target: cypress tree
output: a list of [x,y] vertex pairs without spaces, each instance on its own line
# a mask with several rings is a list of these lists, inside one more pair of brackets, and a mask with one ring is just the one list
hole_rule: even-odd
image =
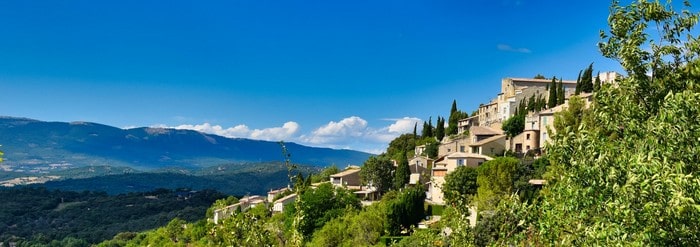
[[415,140],[417,140],[417,121],[414,125],[413,134],[414,141]]
[[430,137],[429,134],[429,126],[427,122],[425,121],[424,120],[422,131],[421,137],[423,138]]
[[408,164],[408,160],[407,160],[405,151],[403,152],[402,152],[401,156],[398,161],[397,168],[395,172],[394,183],[394,187],[397,191],[398,190],[402,188],[409,182],[410,178],[410,169]]
[[435,131],[435,135],[438,141],[442,141],[445,135],[445,130],[444,126],[445,122],[445,119],[438,116],[437,125]]
[[452,135],[457,134],[458,126],[458,122],[463,114],[460,113],[457,108],[456,100],[453,100],[452,107],[451,105],[450,115],[448,121],[448,126],[447,130],[445,134],[448,135]]
[[558,84],[557,93],[557,105],[559,105],[564,104],[565,100],[565,93],[563,87],[563,83],[562,79],[560,79]]
[[432,117],[430,117],[428,121],[427,129],[426,134],[427,132],[426,136],[429,137],[434,137],[433,128],[434,128],[432,124]]
[[547,103],[548,108],[552,108],[556,106],[558,98],[557,97],[557,92],[556,77],[554,77],[553,76],[552,81],[549,87],[549,92],[548,105]]
[[593,91],[598,91],[602,85],[602,83],[600,79],[600,74],[599,72],[595,78],[595,83],[593,89]]
[[579,95],[581,91],[581,78],[582,70],[580,70],[578,75],[576,84],[575,95]]
[[591,63],[584,71],[582,76],[581,77],[581,81],[580,92],[584,92],[588,93],[592,92],[594,88],[593,83],[592,73],[593,71],[593,63]]

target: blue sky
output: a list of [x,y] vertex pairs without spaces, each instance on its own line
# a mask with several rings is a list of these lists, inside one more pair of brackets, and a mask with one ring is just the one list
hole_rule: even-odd
[[187,128],[234,137],[291,141],[313,146],[353,149],[378,153],[383,151],[389,141],[399,134],[412,131],[414,122],[448,115],[452,100],[456,98],[459,109],[470,112],[496,95],[500,89],[500,79],[506,77],[532,77],[537,74],[575,80],[578,72],[592,62],[596,71],[621,71],[616,62],[602,57],[596,47],[599,31],[606,28],[610,1],[483,0],[465,1],[274,1],[261,0],[239,1],[0,1],[0,114],[49,121],[91,121],[119,127],[159,126]]

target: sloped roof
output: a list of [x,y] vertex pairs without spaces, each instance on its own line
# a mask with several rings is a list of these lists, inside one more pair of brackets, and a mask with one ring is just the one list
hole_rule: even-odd
[[482,140],[475,143],[470,144],[469,146],[480,146],[497,140],[503,138],[505,138],[505,135],[501,134],[499,135],[493,136]]
[[489,127],[483,126],[472,126],[469,130],[469,132],[475,135],[497,135],[502,134],[502,131],[501,130],[497,130]]
[[348,169],[339,173],[334,174],[329,177],[341,177],[345,176],[359,172],[360,172],[360,169],[350,168],[352,169]]
[[557,112],[564,110],[567,105],[566,104],[562,104],[552,108],[538,112],[540,116],[545,115],[551,115]]
[[276,200],[274,203],[278,203],[278,202],[282,203],[286,202],[286,201],[297,197],[297,194],[296,193],[292,193],[292,194],[285,196]]
[[474,153],[455,152],[455,153],[448,155],[447,158],[481,158],[487,160],[492,160],[493,158],[488,156]]

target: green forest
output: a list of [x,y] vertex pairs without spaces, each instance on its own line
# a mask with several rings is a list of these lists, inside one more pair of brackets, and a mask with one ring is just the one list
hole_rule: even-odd
[[123,194],[111,196],[104,192],[74,192],[25,187],[17,188],[0,189],[0,225],[0,241],[5,243],[16,242],[23,246],[86,246],[109,239],[123,231],[143,231],[163,226],[175,217],[188,221],[195,221],[201,218],[209,207],[218,199],[226,196],[213,190],[193,191],[188,189],[174,190],[161,189],[148,192]]
[[[571,97],[565,110],[555,115],[555,132],[541,159],[497,157],[475,168],[461,167],[447,176],[444,190],[446,203],[444,207],[425,204],[425,188],[420,185],[407,185],[407,157],[412,156],[412,147],[423,144],[430,148],[436,141],[432,137],[454,134],[452,127],[444,128],[445,119],[438,116],[438,128],[433,129],[429,120],[422,132],[403,135],[392,142],[384,154],[369,158],[364,164],[360,175],[365,183],[372,183],[382,196],[382,200],[365,207],[351,191],[328,184],[312,185],[314,181],[326,180],[338,168],[330,167],[320,175],[300,176],[288,158],[285,163],[288,181],[299,196],[295,202],[286,206],[283,213],[274,214],[266,207],[255,207],[246,211],[238,211],[218,224],[210,220],[215,210],[236,202],[236,197],[220,198],[196,218],[174,215],[163,216],[160,227],[145,231],[131,230],[109,233],[114,237],[96,246],[579,246],[700,246],[700,178],[696,177],[700,155],[700,85],[700,40],[693,30],[699,19],[700,14],[690,11],[690,3],[684,2],[680,10],[669,3],[641,0],[628,5],[613,1],[609,18],[609,30],[601,31],[599,47],[603,56],[618,61],[627,74],[612,84],[592,84],[577,88],[577,92],[594,92],[591,104],[588,108],[580,98]],[[543,178],[548,182],[540,188],[525,182],[533,178]],[[56,200],[53,204],[35,206],[42,210],[56,210],[62,204]],[[476,226],[472,227],[468,219],[474,206],[478,211]],[[419,221],[441,219],[425,228],[418,228]],[[33,238],[58,239],[62,237],[46,233]],[[453,108],[454,120],[468,115]],[[12,219],[13,211],[2,215]],[[52,244],[40,239],[35,239],[42,244]]]

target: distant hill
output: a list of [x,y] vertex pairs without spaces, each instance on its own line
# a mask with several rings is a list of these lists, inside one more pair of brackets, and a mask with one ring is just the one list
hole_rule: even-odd
[[[4,162],[0,164],[0,170],[24,173],[53,173],[58,170],[91,166],[127,167],[147,171],[168,168],[198,169],[227,163],[272,162],[283,160],[279,143],[238,138],[228,138],[195,131],[157,128],[145,128],[123,129],[95,123],[83,122],[47,122],[23,118],[0,117],[0,148],[4,153]],[[356,151],[309,147],[293,143],[285,143],[294,163],[317,166],[324,166],[335,164],[341,168],[349,164],[362,164],[371,154]]]
[[[172,189],[187,188],[196,190],[213,189],[230,195],[243,196],[248,194],[263,195],[269,190],[286,187],[289,182],[287,168],[281,161],[272,163],[261,163],[227,164],[193,170],[181,170],[171,169],[148,172],[142,172],[124,171],[120,169],[108,167],[97,167],[75,168],[80,171],[88,168],[94,171],[86,175],[73,169],[65,171],[66,177],[73,178],[56,181],[52,181],[32,186],[45,187],[52,190],[57,189],[67,191],[102,191],[112,194],[116,194],[151,191],[160,188]],[[299,166],[296,171],[307,176],[311,173],[318,173],[320,168],[307,166]]]

